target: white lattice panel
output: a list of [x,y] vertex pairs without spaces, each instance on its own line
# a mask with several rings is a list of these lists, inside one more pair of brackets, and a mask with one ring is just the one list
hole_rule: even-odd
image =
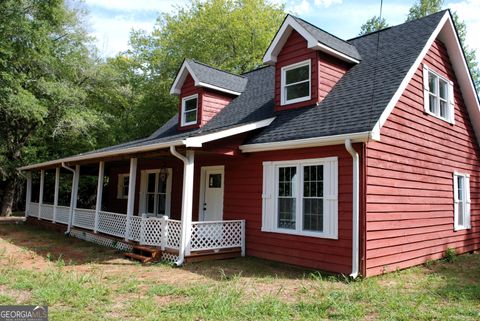
[[92,234],[87,232],[75,230],[71,230],[70,235],[83,240],[101,245],[102,246],[111,247],[121,251],[132,251],[132,245],[121,241],[115,240],[98,235]]
[[130,229],[129,238],[135,241],[140,242],[141,228],[142,221],[142,217],[140,216],[132,216],[131,218],[130,225]]
[[70,208],[66,206],[57,206],[56,221],[57,222],[61,223],[68,224],[69,216],[70,212]]
[[153,217],[149,217],[151,218],[144,219],[143,236],[142,243],[147,245],[158,246],[162,246],[162,228],[165,221],[162,219]]
[[120,237],[125,237],[126,226],[126,222],[127,218],[126,215],[109,212],[101,211],[99,212],[98,225],[98,231],[103,233]]
[[242,221],[224,221],[222,222],[192,222],[191,246],[191,250],[203,250],[237,247],[242,247]]
[[41,211],[40,218],[45,220],[49,220],[52,221],[53,219],[53,205],[46,204],[42,204],[41,207]]
[[77,208],[75,209],[74,210],[74,220],[73,225],[79,227],[92,230],[94,229],[95,215],[95,210],[87,209],[81,209]]
[[167,220],[166,234],[167,238],[166,247],[175,249],[179,249],[180,248],[181,228],[181,221],[175,220]]
[[177,259],[179,258],[178,255],[172,253],[164,252],[163,251],[161,260],[167,262],[172,263],[174,263],[179,260]]
[[30,216],[37,217],[38,215],[38,208],[39,204],[38,203],[30,202],[29,205],[28,210],[26,214],[28,215],[26,216]]

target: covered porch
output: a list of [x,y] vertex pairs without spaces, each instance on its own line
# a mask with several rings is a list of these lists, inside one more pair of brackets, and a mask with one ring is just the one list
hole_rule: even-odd
[[[202,258],[225,257],[225,253],[245,256],[245,220],[223,220],[223,198],[224,172],[213,170],[211,178],[207,177],[209,170],[223,167],[221,159],[232,156],[220,155],[198,150],[170,146],[152,151],[128,155],[119,155],[89,159],[67,159],[59,163],[33,165],[23,169],[26,173],[27,181],[25,214],[27,219],[60,225],[71,235],[104,245],[113,246],[121,250],[129,251],[136,247],[153,247],[161,251],[161,258],[181,265],[186,260],[196,261]],[[83,177],[96,178],[96,194],[91,206],[79,205],[79,182]],[[66,178],[69,183],[69,204],[60,204],[60,183],[62,179],[64,187]],[[49,174],[53,188],[46,189],[45,180]],[[32,183],[34,179],[32,174],[36,174],[36,184]],[[213,193],[209,193],[209,185]]]

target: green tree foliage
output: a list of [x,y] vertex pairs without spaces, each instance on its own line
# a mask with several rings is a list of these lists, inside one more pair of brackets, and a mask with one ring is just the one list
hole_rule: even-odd
[[0,179],[4,188],[1,214],[10,214],[17,178],[16,167],[30,161],[37,161],[63,154],[65,148],[70,153],[95,145],[96,130],[105,126],[101,116],[93,110],[87,108],[84,103],[87,94],[83,86],[92,71],[92,66],[86,33],[81,27],[81,12],[73,8],[68,8],[62,0],[5,0],[0,2],[0,81],[0,167]]
[[409,13],[407,17],[407,21],[415,20],[437,12],[442,10],[443,2],[443,0],[419,0],[409,9]]
[[374,16],[365,22],[361,27],[359,35],[364,35],[369,33],[387,28],[389,26],[385,19],[385,18]]

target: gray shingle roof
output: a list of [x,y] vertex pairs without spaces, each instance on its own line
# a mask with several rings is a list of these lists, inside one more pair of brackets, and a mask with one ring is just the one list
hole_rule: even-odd
[[200,82],[204,83],[236,92],[241,93],[244,91],[247,84],[247,78],[220,70],[195,61],[193,60],[187,59],[186,62],[192,70],[192,71]]
[[309,23],[298,17],[292,16],[293,18],[319,42],[339,52],[357,60],[363,59],[355,47],[355,46],[327,32]]

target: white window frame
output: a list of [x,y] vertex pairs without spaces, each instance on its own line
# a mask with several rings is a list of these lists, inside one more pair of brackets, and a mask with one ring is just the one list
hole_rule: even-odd
[[[470,229],[471,227],[471,209],[470,186],[470,176],[471,175],[457,172],[453,172],[454,209],[454,230],[456,231]],[[458,195],[458,178],[463,176],[464,187],[463,185],[462,196],[463,200],[459,200]],[[459,215],[463,215],[463,225],[459,225]],[[459,213],[459,205],[461,201],[462,203],[463,213]]]
[[[311,61],[309,58],[308,60],[302,61],[297,63],[282,67],[281,70],[281,105],[287,105],[296,103],[311,100],[311,87],[312,83],[311,66]],[[308,80],[306,80],[299,82],[286,85],[286,72],[290,70],[308,65],[309,69],[309,76]],[[308,96],[287,100],[286,97],[286,87],[292,85],[302,83],[308,81],[309,85],[309,92]]]
[[[266,162],[263,163],[263,187],[262,228],[262,232],[272,232],[322,238],[338,239],[338,157],[329,157],[327,158],[307,159],[286,161]],[[324,170],[323,209],[323,232],[307,231],[303,231],[303,166],[322,165]],[[278,173],[281,167],[297,167],[295,199],[296,197],[296,212],[295,229],[278,228]]]
[[129,177],[129,174],[127,173],[121,173],[123,174],[118,174],[117,191],[117,199],[128,199],[128,191],[126,195],[124,192],[125,190],[125,186],[124,181],[125,177]]
[[[195,95],[192,95],[182,98],[182,102],[181,121],[181,126],[186,126],[193,125],[197,124],[198,120],[198,109],[199,101],[198,94],[193,94]],[[186,109],[185,111],[186,102],[193,99],[196,99],[197,101],[195,112],[196,118],[195,116],[195,121],[186,122]]]
[[[441,75],[430,68],[425,64],[423,66],[424,97],[424,109],[427,114],[447,122],[453,125],[455,124],[454,94],[454,85],[452,81]],[[439,97],[440,87],[440,80],[441,80],[447,83],[447,92],[446,105],[447,103],[446,117],[440,116],[440,100],[444,100]],[[429,87],[429,83],[430,74],[433,74],[436,78],[436,85],[438,92],[431,92]],[[438,114],[430,111],[430,95],[435,95],[437,103],[435,107],[438,112]]]
[[[148,175],[154,173],[157,175],[160,175],[161,169],[151,169],[147,170],[142,170],[141,173],[140,196],[139,209],[139,215],[146,214],[149,216],[157,216],[151,213],[146,213],[147,205],[146,199],[147,195],[148,185]],[[167,172],[166,190],[165,211],[164,215],[170,216],[171,210],[171,200],[172,178],[172,168],[166,168]],[[156,183],[155,189],[156,191],[158,187]],[[157,204],[154,209],[154,212],[156,212],[156,208]],[[157,203],[156,199],[154,203]]]

